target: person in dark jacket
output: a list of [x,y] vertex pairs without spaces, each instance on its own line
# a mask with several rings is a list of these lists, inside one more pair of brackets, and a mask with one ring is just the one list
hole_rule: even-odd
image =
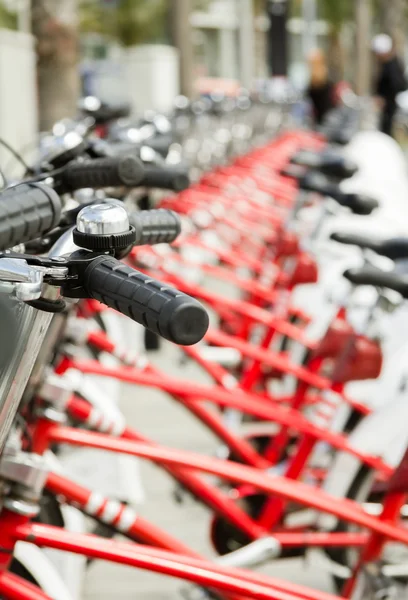
[[307,95],[311,102],[313,110],[314,119],[316,124],[321,124],[325,116],[335,105],[335,87],[333,83],[329,78],[326,58],[322,50],[316,49],[309,55],[309,62],[310,80]]
[[373,51],[376,56],[379,63],[379,69],[375,92],[378,99],[381,112],[380,130],[386,134],[392,136],[394,117],[397,109],[396,96],[407,88],[407,84],[402,63],[396,55],[393,41],[391,37],[385,34],[380,34],[373,39],[372,46]]

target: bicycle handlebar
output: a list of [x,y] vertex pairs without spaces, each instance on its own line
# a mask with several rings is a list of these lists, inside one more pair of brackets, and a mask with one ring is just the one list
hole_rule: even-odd
[[141,185],[145,187],[171,190],[176,191],[181,191],[188,188],[190,184],[190,181],[187,169],[179,167],[163,165],[157,166],[152,166],[144,164],[144,176]]
[[369,215],[380,206],[377,200],[371,197],[364,194],[352,193],[338,192],[337,194],[333,194],[333,198],[341,205],[350,209],[354,214],[364,216]]
[[162,243],[171,243],[177,238],[181,231],[181,223],[179,215],[173,211],[165,209],[155,209],[143,211],[135,212],[129,214],[129,221],[136,231],[136,240],[134,245],[152,245]]
[[317,170],[325,175],[339,179],[346,179],[353,176],[358,170],[357,164],[343,156],[332,152],[320,153],[308,151],[298,151],[291,159],[291,163],[297,165]]
[[325,176],[313,172],[309,173],[299,180],[299,185],[302,190],[307,191],[316,192],[321,195],[330,197],[336,201],[339,205],[349,208],[354,214],[363,215],[370,215],[379,205],[377,200],[364,194],[343,192],[338,185],[330,182]]
[[55,188],[60,193],[65,193],[84,188],[97,188],[122,186],[133,187],[139,185],[143,179],[144,175],[144,170],[143,165],[139,159],[134,156],[126,155],[128,156],[110,157],[81,162],[72,163],[63,168],[56,178]]
[[56,192],[51,188],[40,183],[25,183],[6,190],[0,194],[0,249],[4,250],[11,247],[37,238],[46,233],[58,225],[61,215],[61,201]]
[[101,256],[94,259],[85,271],[83,284],[88,296],[97,300],[117,310],[162,337],[179,345],[192,345],[200,341],[204,336],[208,328],[209,320],[207,313],[202,305],[194,299],[147,276],[123,264],[112,257]]

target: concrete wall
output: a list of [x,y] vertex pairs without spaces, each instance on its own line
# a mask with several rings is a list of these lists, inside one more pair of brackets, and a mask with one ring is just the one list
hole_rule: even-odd
[[[25,33],[0,29],[0,137],[14,148],[20,150],[36,141],[38,128],[36,81],[35,77],[36,69],[36,61],[33,37]],[[0,146],[0,165],[3,169],[11,164],[14,173],[21,173],[9,153]]]
[[86,79],[86,84],[83,90],[84,95],[95,95],[103,101],[111,104],[128,102],[128,87],[126,84],[126,69],[121,56],[114,59],[92,60],[84,61],[81,66],[81,71],[82,77]]
[[134,114],[139,114],[145,110],[152,109],[162,112],[168,111],[172,108],[175,97],[180,93],[179,74],[179,60],[177,50],[171,46],[159,45],[142,45],[125,50],[124,56],[125,74],[127,86],[127,94],[132,106]]

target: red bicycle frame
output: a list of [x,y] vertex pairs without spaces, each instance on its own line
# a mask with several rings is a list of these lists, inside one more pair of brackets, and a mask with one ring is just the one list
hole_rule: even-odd
[[355,456],[365,464],[387,475],[392,474],[392,469],[379,458],[367,455],[350,446],[345,436],[317,427],[296,410],[277,404],[269,404],[263,399],[256,395],[236,389],[233,393],[215,386],[207,386],[168,376],[161,373],[159,375],[128,367],[109,368],[96,361],[82,361],[74,359],[65,358],[57,372],[62,373],[70,368],[78,370],[83,373],[113,378],[124,382],[158,388],[181,400],[185,406],[193,406],[204,401],[208,401],[222,407],[232,408],[254,416],[262,420],[272,421],[325,442],[339,450],[347,452]]
[[167,551],[144,546],[134,543],[126,543],[108,540],[89,534],[80,534],[68,532],[56,527],[29,523],[27,517],[4,509],[0,515],[0,541],[2,548],[7,548],[7,552],[0,557],[0,591],[3,597],[15,600],[52,600],[38,588],[18,577],[7,572],[13,548],[18,541],[25,541],[43,547],[81,554],[94,559],[98,559],[147,570],[182,579],[203,587],[210,588],[229,595],[233,594],[237,598],[252,598],[258,600],[338,600],[335,596],[311,590],[275,579],[237,569],[227,568],[198,559],[179,555]]
[[[384,519],[375,517],[369,514],[357,503],[351,500],[334,497],[321,490],[300,482],[277,476],[271,477],[266,473],[250,467],[190,452],[176,450],[128,440],[112,438],[103,434],[78,430],[74,428],[54,425],[49,428],[45,435],[49,443],[76,445],[112,451],[140,457],[167,465],[196,470],[218,476],[231,482],[251,486],[268,494],[272,494],[334,516],[345,521],[369,530],[375,534],[383,537],[382,541],[397,541],[408,545],[408,530],[394,524],[388,517]],[[353,534],[345,535],[344,539],[353,540]],[[308,537],[302,539],[313,539],[313,534],[308,532]],[[357,545],[361,543],[361,537],[356,537]],[[405,492],[400,495],[405,499]]]
[[[169,473],[185,486],[195,495],[215,511],[248,535],[249,539],[255,539],[267,533],[268,529],[261,524],[257,523],[253,520],[229,498],[217,489],[190,472],[186,469],[177,469],[171,468]],[[94,409],[84,401],[76,398],[71,398],[67,406],[68,412],[76,419],[91,425],[95,428],[101,427],[107,432],[114,430],[114,423],[109,423],[100,412]],[[38,453],[43,453],[50,443],[50,435],[53,435],[52,442],[58,441],[55,436],[56,426],[46,420],[41,420],[37,422],[33,437],[34,442],[33,450]],[[122,431],[115,433],[125,439],[140,440],[146,441],[143,437],[128,427]],[[300,545],[306,538],[291,539],[285,538],[286,544]],[[85,367],[84,372],[95,372],[95,370]],[[148,441],[153,447],[157,447],[152,442]],[[106,435],[106,440],[109,445],[109,439]],[[319,542],[323,541],[319,536]],[[258,409],[255,405],[253,410]]]

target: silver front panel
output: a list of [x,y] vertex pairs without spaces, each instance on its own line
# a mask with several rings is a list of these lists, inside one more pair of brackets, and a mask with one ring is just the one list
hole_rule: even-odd
[[[43,342],[53,315],[49,313],[40,312],[25,304],[14,302],[13,311],[18,320],[18,331],[15,350],[11,353],[8,361],[0,370],[0,452],[1,452],[17,412],[24,391],[39,351]],[[7,343],[0,331],[0,343]]]

